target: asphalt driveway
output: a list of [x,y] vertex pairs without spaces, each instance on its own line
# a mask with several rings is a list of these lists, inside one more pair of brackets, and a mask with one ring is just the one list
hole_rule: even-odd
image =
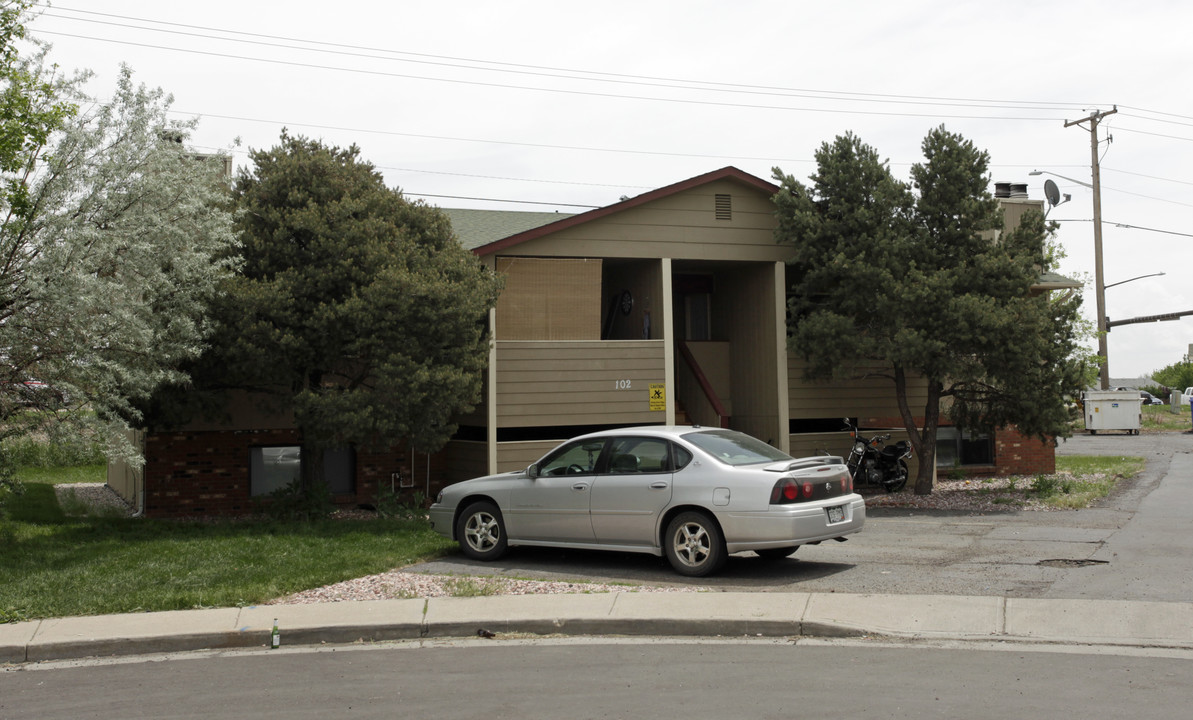
[[727,591],[979,595],[1013,597],[1188,601],[1193,591],[1193,435],[1182,433],[1076,436],[1060,444],[1057,454],[1142,456],[1148,460],[1145,472],[1124,483],[1098,507],[1077,511],[983,513],[975,514],[874,508],[863,531],[844,542],[801,547],[792,558],[772,563],[747,554],[731,557],[724,571],[713,578],[685,579],[673,573],[663,558],[633,554],[514,547],[501,561],[487,564],[471,561],[458,554],[407,569],[418,572],[594,582],[698,586]]

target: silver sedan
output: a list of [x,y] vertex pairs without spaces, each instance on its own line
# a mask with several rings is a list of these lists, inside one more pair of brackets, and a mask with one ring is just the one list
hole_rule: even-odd
[[524,470],[473,479],[445,487],[429,510],[432,527],[441,534],[458,541],[465,555],[483,561],[496,560],[514,545],[617,550],[665,555],[679,574],[697,577],[717,572],[729,554],[750,550],[767,559],[785,558],[801,545],[839,539],[862,529],[866,510],[840,457],[822,456],[796,459],[744,433],[716,428],[647,426],[598,432],[567,441]]

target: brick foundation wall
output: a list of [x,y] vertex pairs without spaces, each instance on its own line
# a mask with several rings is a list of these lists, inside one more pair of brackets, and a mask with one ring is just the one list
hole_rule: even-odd
[[[145,514],[150,517],[171,518],[244,515],[254,511],[256,504],[250,490],[249,461],[251,447],[301,444],[296,430],[265,430],[261,431],[213,431],[148,433],[145,438]],[[414,503],[417,493],[423,493],[429,502],[446,482],[446,463],[443,454],[431,455],[429,465],[426,455],[399,447],[381,452],[358,451],[356,455],[354,493],[334,496],[333,501],[337,506],[353,508],[374,503],[379,484],[389,484],[396,473],[400,476],[392,480],[401,500]],[[402,483],[412,487],[399,488]]]
[[[1023,436],[1016,428],[1001,428],[994,435],[994,465],[966,466],[960,468],[961,472],[967,475],[997,475],[1001,476],[1051,474],[1055,472],[1055,445],[1051,442],[1041,442],[1038,438]],[[904,423],[900,417],[860,417],[859,424],[863,427],[879,427],[902,428]],[[938,472],[943,473],[949,472],[949,468],[938,468]],[[916,418],[916,422],[922,422],[923,418]]]
[[1037,438],[1022,435],[1015,428],[1002,428],[995,435],[995,453],[996,475],[1025,475],[1052,474],[1056,472],[1055,447],[1053,441],[1043,442]]

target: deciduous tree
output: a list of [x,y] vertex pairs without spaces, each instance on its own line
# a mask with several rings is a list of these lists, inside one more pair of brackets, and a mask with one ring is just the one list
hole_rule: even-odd
[[169,96],[133,83],[130,69],[123,69],[111,100],[101,101],[83,94],[81,77],[60,81],[40,50],[23,58],[10,43],[23,36],[24,2],[3,8],[3,91],[0,96],[0,170],[3,174],[0,217],[0,436],[39,430],[102,439],[111,455],[140,460],[120,430],[139,420],[136,404],[162,383],[184,381],[177,366],[201,352],[208,328],[205,309],[216,287],[234,263],[227,249],[234,244],[222,159],[211,162],[188,152],[183,145],[195,123],[168,120]]

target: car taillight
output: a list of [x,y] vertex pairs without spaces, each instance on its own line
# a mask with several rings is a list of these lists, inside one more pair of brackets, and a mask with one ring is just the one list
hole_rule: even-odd
[[813,483],[807,481],[800,483],[791,478],[783,478],[776,482],[771,493],[771,504],[790,504],[810,500],[815,492]]
[[773,485],[769,503],[777,505],[798,503],[852,493],[852,480],[847,473],[841,473],[838,477],[826,482],[822,480],[797,480],[793,478],[781,478]]
[[798,502],[801,489],[799,485],[791,478],[782,478],[776,482],[772,489],[770,500],[770,504],[787,504]]

